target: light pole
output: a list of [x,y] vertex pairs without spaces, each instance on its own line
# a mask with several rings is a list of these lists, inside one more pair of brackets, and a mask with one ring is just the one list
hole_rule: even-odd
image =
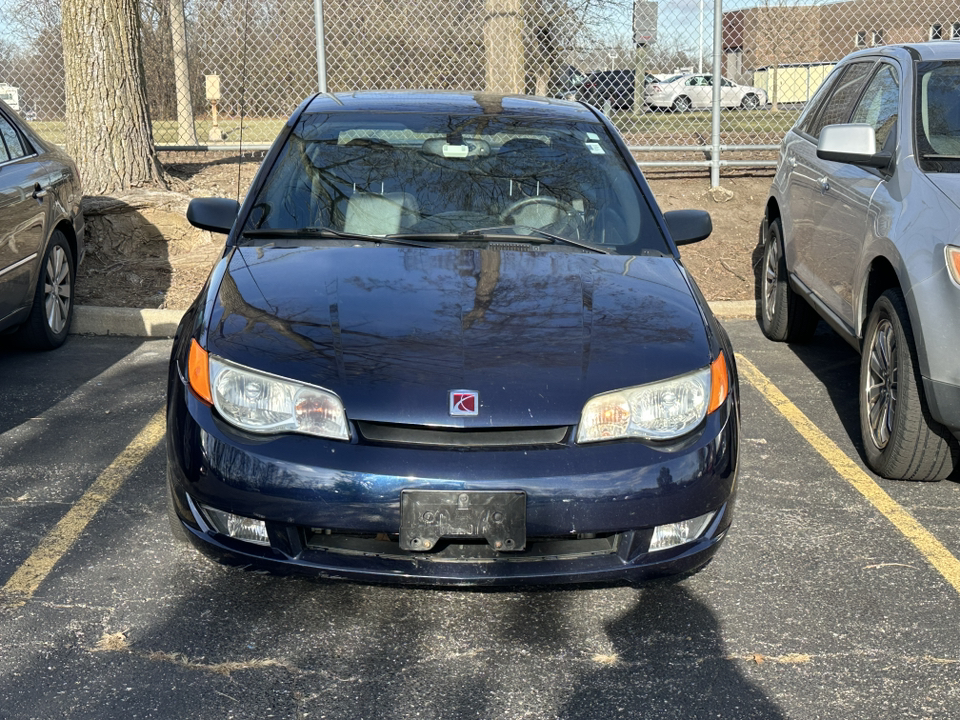
[[699,5],[699,41],[698,50],[699,54],[698,73],[703,73],[703,53],[704,31],[704,0],[700,0]]

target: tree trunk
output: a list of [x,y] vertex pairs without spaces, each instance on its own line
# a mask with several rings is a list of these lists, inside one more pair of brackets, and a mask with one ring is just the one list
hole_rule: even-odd
[[172,41],[174,70],[177,100],[178,134],[179,144],[196,146],[198,144],[194,121],[193,106],[187,50],[186,31],[186,24],[183,0],[170,0],[170,22]]
[[486,53],[485,91],[489,93],[513,94],[524,92],[524,55],[523,38],[524,20],[521,0],[485,0],[484,40]]
[[77,162],[85,195],[113,194],[137,187],[153,186],[167,188],[166,179],[155,152],[144,77],[140,25],[137,0],[62,0],[62,29],[67,107],[67,150]]

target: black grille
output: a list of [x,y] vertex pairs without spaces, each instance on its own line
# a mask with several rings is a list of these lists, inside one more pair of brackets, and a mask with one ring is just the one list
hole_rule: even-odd
[[426,552],[414,552],[401,550],[397,534],[349,533],[319,529],[307,529],[304,537],[306,548],[313,550],[324,550],[329,552],[408,560],[417,559],[426,562],[538,561],[613,554],[618,551],[621,535],[614,533],[595,535],[572,535],[556,537],[528,537],[525,550],[517,552],[497,552],[485,540],[473,539],[448,538],[440,541],[434,550]]
[[359,421],[357,425],[359,432],[366,441],[389,444],[406,444],[451,447],[506,447],[559,445],[563,443],[569,430],[568,426],[525,428],[469,429],[431,428],[427,427],[367,422]]

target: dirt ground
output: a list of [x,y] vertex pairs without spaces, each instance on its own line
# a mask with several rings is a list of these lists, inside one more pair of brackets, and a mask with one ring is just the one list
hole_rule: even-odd
[[[186,223],[184,214],[189,197],[217,196],[234,197],[246,191],[263,155],[258,153],[240,160],[237,156],[210,158],[204,155],[169,155],[161,158],[175,183],[174,193],[138,193],[128,198],[89,198],[87,258],[78,272],[76,299],[79,305],[185,309],[197,294],[221,251],[223,237],[195,230]],[[721,178],[721,191],[711,191],[708,172],[655,169],[645,173],[663,210],[701,208],[710,211],[715,230],[708,240],[681,248],[683,260],[709,300],[745,300],[754,298],[758,230],[773,170],[741,171]]]

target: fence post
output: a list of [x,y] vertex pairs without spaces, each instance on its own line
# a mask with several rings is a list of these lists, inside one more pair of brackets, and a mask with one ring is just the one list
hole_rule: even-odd
[[711,172],[711,187],[718,187],[720,183],[720,124],[722,76],[722,0],[714,0],[713,66],[713,86]]
[[314,0],[315,27],[316,37],[317,60],[318,82],[318,91],[321,93],[327,93],[327,79],[323,14],[323,0]]

